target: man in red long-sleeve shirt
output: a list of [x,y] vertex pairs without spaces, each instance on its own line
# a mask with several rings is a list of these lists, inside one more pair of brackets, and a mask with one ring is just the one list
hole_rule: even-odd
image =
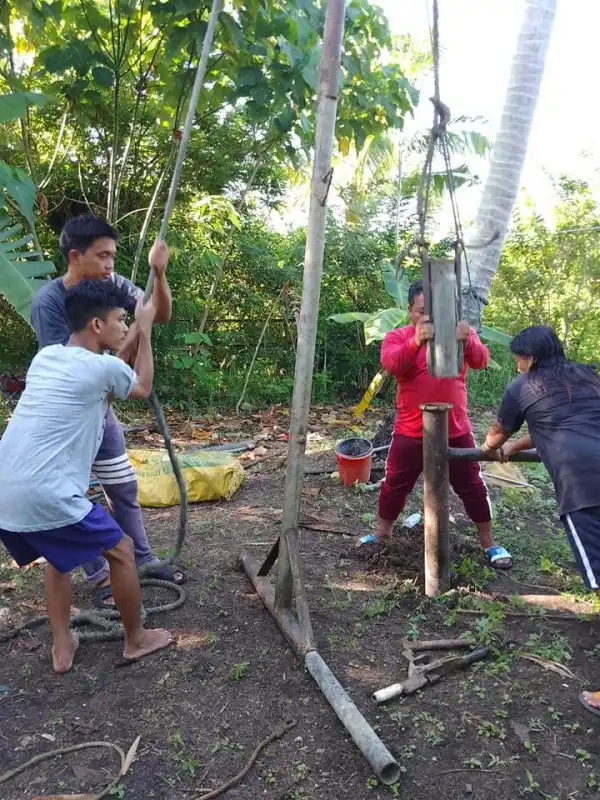
[[[451,447],[470,448],[475,447],[471,426],[467,413],[467,399],[466,376],[468,368],[479,369],[486,367],[489,361],[489,351],[481,342],[476,332],[464,322],[458,324],[457,338],[464,343],[464,364],[458,377],[441,379],[431,375],[427,370],[426,344],[433,336],[433,327],[425,313],[422,281],[418,281],[409,288],[409,315],[411,325],[389,332],[384,338],[381,351],[381,361],[384,369],[395,377],[398,383],[396,419],[393,438],[386,464],[386,471],[379,498],[379,527],[376,537],[372,535],[363,538],[365,542],[381,542],[391,537],[394,525],[423,469],[422,427],[422,412],[419,406],[424,403],[451,403],[453,408],[449,411],[449,443]],[[453,461],[448,468],[451,485],[464,504],[465,510],[477,527],[480,543],[491,565],[502,570],[512,567],[511,555],[503,548],[495,545],[492,532],[491,508],[486,488],[477,462]]]

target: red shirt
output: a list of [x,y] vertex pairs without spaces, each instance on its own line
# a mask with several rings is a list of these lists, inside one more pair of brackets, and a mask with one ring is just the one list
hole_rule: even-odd
[[415,327],[411,325],[386,333],[381,350],[381,363],[385,370],[396,378],[398,385],[396,404],[397,410],[394,433],[414,438],[422,438],[422,412],[418,406],[425,403],[450,403],[454,406],[449,412],[449,439],[456,438],[472,431],[467,411],[466,375],[469,367],[479,369],[486,367],[489,361],[489,350],[480,340],[476,332],[471,328],[468,341],[464,344],[464,362],[460,375],[456,378],[436,378],[427,371],[426,345],[417,346],[414,335]]

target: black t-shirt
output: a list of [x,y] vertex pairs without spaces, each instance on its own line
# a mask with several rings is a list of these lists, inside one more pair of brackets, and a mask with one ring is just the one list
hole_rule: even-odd
[[543,368],[520,376],[510,383],[505,392],[498,415],[499,420],[505,429],[515,432],[526,422],[533,442],[554,483],[561,516],[582,509],[600,505],[600,395],[598,389],[586,382],[572,381],[570,387]]

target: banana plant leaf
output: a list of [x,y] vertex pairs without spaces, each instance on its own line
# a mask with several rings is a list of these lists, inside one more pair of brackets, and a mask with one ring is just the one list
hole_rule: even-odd
[[30,324],[30,311],[32,298],[39,288],[45,283],[45,279],[56,272],[54,264],[50,261],[45,261],[42,252],[25,249],[34,237],[27,235],[15,238],[23,230],[21,225],[12,225],[6,220],[0,220],[0,292],[26,322]]
[[404,272],[399,278],[397,275],[395,264],[388,264],[383,267],[382,274],[385,288],[387,292],[396,302],[401,309],[407,309],[408,305],[408,293],[410,282],[408,275]]
[[484,325],[481,325],[479,332],[480,337],[489,341],[495,342],[509,346],[513,337],[503,332]]

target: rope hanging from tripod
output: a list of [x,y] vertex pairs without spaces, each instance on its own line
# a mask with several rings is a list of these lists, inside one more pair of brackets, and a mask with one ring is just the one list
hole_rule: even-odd
[[[175,201],[187,148],[194,122],[197,104],[204,81],[206,70],[222,0],[213,0],[200,58],[190,98],[187,114],[179,147],[158,238],[164,241],[166,237],[170,218]],[[162,408],[153,389],[149,399],[150,404],[154,412],[158,429],[164,440],[180,493],[180,516],[179,527],[175,546],[164,560],[160,562],[160,566],[171,565],[179,555],[185,539],[187,528],[187,491],[182,471],[172,444],[170,433]],[[153,293],[155,278],[155,270],[151,267],[145,290],[145,301],[149,300]],[[158,567],[155,562],[147,566],[150,573]],[[140,567],[140,572],[144,573],[144,568]]]
[[440,52],[439,21],[439,0],[433,0],[433,21],[431,29],[431,38],[434,84],[434,94],[430,99],[434,108],[434,117],[423,167],[420,178],[417,196],[417,213],[419,233],[397,257],[396,265],[397,273],[401,270],[403,262],[415,245],[422,249],[427,247],[426,230],[429,213],[429,206],[433,173],[433,161],[436,151],[440,152],[444,160],[445,171],[454,224],[455,234],[454,248],[457,255],[463,253],[468,286],[464,291],[476,297],[480,310],[483,302],[472,285],[469,261],[464,242],[464,236],[456,194],[456,186],[452,169],[447,131],[447,126],[450,121],[450,109],[441,101],[440,86]]

